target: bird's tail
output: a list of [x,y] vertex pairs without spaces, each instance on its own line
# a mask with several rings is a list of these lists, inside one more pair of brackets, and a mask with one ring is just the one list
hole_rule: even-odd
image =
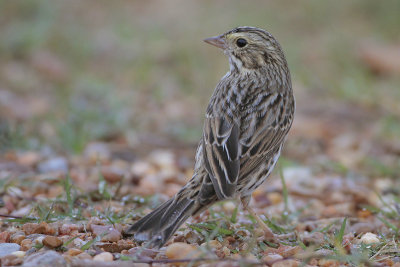
[[151,247],[162,247],[182,224],[191,216],[198,212],[200,207],[196,201],[191,199],[174,197],[164,203],[131,226],[126,233],[134,233],[134,239],[138,241],[149,241],[148,246]]

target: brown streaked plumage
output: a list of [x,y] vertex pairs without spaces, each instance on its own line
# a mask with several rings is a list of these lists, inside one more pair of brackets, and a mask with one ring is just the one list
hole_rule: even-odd
[[279,44],[271,34],[262,29],[251,27],[239,27],[216,37],[204,39],[209,43],[222,49],[229,59],[230,70],[220,81],[216,87],[207,108],[202,138],[197,149],[195,168],[192,179],[172,198],[141,219],[129,228],[128,232],[134,232],[136,240],[149,241],[149,246],[162,247],[187,218],[204,210],[219,200],[240,198],[244,206],[257,220],[262,226],[268,237],[275,238],[274,234],[253,211],[248,205],[252,192],[265,181],[277,162],[284,142],[293,120],[295,105],[291,83],[290,74],[284,54]]

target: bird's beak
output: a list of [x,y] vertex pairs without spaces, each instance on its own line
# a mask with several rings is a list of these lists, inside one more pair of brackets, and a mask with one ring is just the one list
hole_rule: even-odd
[[225,39],[223,35],[219,35],[221,36],[217,36],[204,39],[205,42],[215,46],[219,48],[224,49],[226,48],[226,44]]

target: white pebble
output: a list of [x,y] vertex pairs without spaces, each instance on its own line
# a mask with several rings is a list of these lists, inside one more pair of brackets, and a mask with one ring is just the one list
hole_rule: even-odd
[[229,202],[225,202],[223,205],[223,210],[226,212],[231,213],[236,209],[237,205],[234,205],[236,204],[232,201],[227,201]]
[[96,261],[100,261],[109,262],[113,261],[113,255],[109,252],[103,252],[99,254],[95,256],[94,256],[93,260]]
[[365,234],[360,238],[360,242],[364,244],[368,244],[379,243],[380,241],[376,234],[374,234],[369,232]]
[[11,253],[13,255],[19,258],[23,258],[25,256],[26,252],[24,251],[15,251]]

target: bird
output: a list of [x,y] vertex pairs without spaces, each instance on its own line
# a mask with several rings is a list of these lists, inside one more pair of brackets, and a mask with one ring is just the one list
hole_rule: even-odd
[[295,103],[288,64],[281,46],[275,38],[267,31],[256,27],[242,26],[211,38],[204,39],[205,42],[221,49],[229,60],[229,70],[218,83],[210,99],[205,116],[202,136],[196,151],[193,176],[173,197],[130,226],[126,233],[134,235],[134,240],[145,243],[147,247],[161,248],[187,219],[200,213],[219,201],[230,199],[240,199],[243,206],[264,231],[266,239],[279,240],[280,236],[274,233],[254,211],[249,205],[252,192],[263,183],[270,174],[277,162],[294,118]]

